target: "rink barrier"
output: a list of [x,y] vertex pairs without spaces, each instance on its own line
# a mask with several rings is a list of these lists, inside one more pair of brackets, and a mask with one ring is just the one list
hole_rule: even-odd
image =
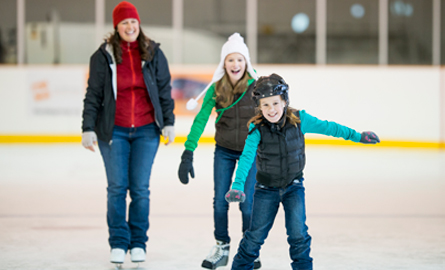
[[[0,135],[0,144],[30,144],[53,143],[81,143],[81,136],[71,135]],[[382,142],[374,146],[381,147],[406,148],[424,148],[445,150],[445,142],[426,142],[386,140],[383,139]],[[306,145],[321,146],[345,146],[368,147],[370,146],[340,139],[318,139],[306,138]],[[215,142],[214,137],[204,136],[200,138],[199,143],[214,144]],[[174,144],[184,144],[187,139],[187,136],[177,136],[175,140]],[[161,144],[165,143],[164,139],[161,135]]]
[[[258,75],[276,73],[284,77],[294,91],[290,91],[289,98],[293,107],[305,110],[312,115],[325,119],[330,119],[358,130],[373,130],[384,140],[382,146],[442,148],[445,138],[445,67],[427,66],[321,65],[266,65],[256,65]],[[85,90],[87,85],[88,65],[32,65],[0,66],[0,137],[0,143],[23,143],[80,142],[81,120]],[[189,96],[197,96],[192,92],[210,80],[205,76],[212,75],[216,66],[188,65],[171,66],[172,74],[172,96],[175,101],[175,131],[180,137],[188,134],[198,110],[190,111],[186,110],[186,104]],[[341,140],[332,141],[320,136],[320,140],[308,141],[309,145],[342,145]],[[214,137],[215,125],[207,124],[202,137]],[[319,139],[308,135],[305,139]],[[211,114],[208,123],[214,122]]]

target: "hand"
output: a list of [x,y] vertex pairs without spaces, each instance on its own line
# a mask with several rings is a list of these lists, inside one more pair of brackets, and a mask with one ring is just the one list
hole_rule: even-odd
[[170,143],[174,142],[175,136],[174,126],[165,126],[162,131],[162,133],[164,137],[165,140],[167,140],[165,144],[165,145],[169,145]]
[[239,190],[232,189],[228,191],[225,196],[226,201],[230,203],[231,202],[244,202],[246,198],[245,194],[244,192]]
[[85,148],[95,152],[93,145],[97,145],[97,137],[95,132],[93,131],[87,131],[82,133],[82,144]]
[[180,181],[184,184],[188,184],[189,180],[188,176],[189,172],[192,178],[194,178],[193,159],[193,152],[189,150],[184,150],[184,151],[181,157],[181,162],[179,167],[178,174]]
[[380,143],[380,140],[378,136],[373,132],[369,131],[366,131],[361,133],[361,137],[360,142],[366,144],[373,144]]

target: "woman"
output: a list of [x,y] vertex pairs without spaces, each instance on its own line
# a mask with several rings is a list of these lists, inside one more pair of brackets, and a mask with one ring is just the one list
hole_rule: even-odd
[[[107,193],[107,220],[109,231],[109,242],[111,249],[110,262],[120,264],[124,262],[126,252],[130,250],[132,262],[145,262],[149,209],[149,183],[152,165],[159,146],[161,130],[167,145],[174,141],[174,102],[171,97],[171,77],[166,59],[158,44],[146,37],[142,31],[137,10],[130,2],[122,1],[113,9],[113,23],[115,30],[92,56],[90,60],[90,70],[86,95],[84,100],[82,146],[94,152],[94,145],[97,141],[104,163],[108,182]],[[126,218],[126,200],[128,190],[131,200],[128,211],[128,222]]]

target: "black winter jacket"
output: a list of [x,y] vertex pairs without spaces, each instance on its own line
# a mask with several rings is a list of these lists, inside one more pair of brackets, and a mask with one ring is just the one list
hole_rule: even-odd
[[[115,118],[117,86],[116,72],[117,68],[112,52],[112,48],[109,44],[105,43],[90,57],[90,65],[87,91],[85,96],[84,103],[82,131],[95,131],[99,140],[111,143],[111,141]],[[173,126],[175,118],[173,113],[174,105],[174,101],[171,96],[171,77],[167,60],[159,46],[160,44],[151,41],[150,46],[154,55],[151,61],[142,61],[142,70],[145,83],[152,103],[154,108],[155,120],[156,125],[161,129],[165,126]]]
[[[287,121],[285,125],[280,131],[273,131],[271,127],[268,123],[264,124],[259,124],[258,129],[261,135],[261,141],[258,146],[256,162],[257,166],[257,181],[262,184],[271,187],[281,188],[286,186],[295,179],[300,179],[303,175],[303,171],[306,162],[305,151],[305,141],[300,124],[292,125]],[[298,112],[295,113],[299,116]]]

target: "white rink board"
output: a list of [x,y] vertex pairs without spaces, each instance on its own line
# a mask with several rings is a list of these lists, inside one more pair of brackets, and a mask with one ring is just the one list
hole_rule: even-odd
[[[302,109],[319,118],[334,121],[360,131],[369,130],[375,131],[383,139],[389,140],[439,142],[444,135],[441,131],[445,125],[443,111],[445,91],[444,75],[445,69],[437,67],[390,67],[368,66],[324,66],[302,65],[256,65],[255,68],[260,76],[275,73],[283,76],[290,86],[290,96],[291,106]],[[80,134],[81,116],[76,114],[58,115],[33,115],[29,97],[33,94],[30,85],[30,79],[36,71],[40,74],[48,73],[48,78],[57,74],[68,85],[78,85],[80,96],[67,95],[68,103],[81,108],[85,85],[78,80],[84,80],[88,72],[88,65],[66,65],[52,66],[51,65],[15,67],[9,66],[0,67],[0,135],[16,134],[21,135],[73,135]],[[178,116],[176,122],[177,136],[187,136],[194,117]],[[203,135],[212,136],[214,132],[214,126],[211,118]],[[197,67],[191,66],[191,72]],[[177,67],[171,64],[171,69]],[[188,66],[181,66],[182,70]]]

